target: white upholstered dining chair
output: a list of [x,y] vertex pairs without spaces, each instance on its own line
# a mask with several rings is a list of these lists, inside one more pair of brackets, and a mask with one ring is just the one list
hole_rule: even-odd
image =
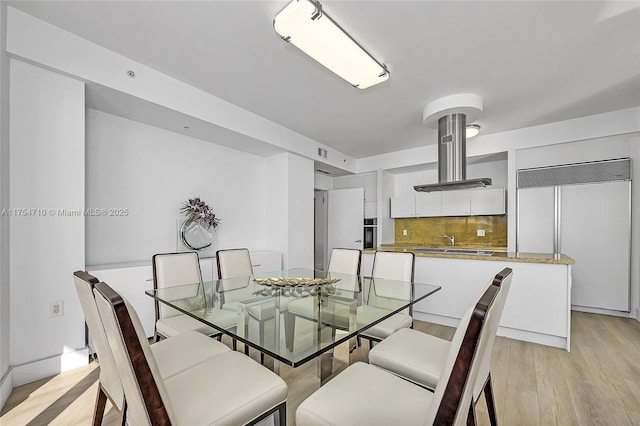
[[[216,258],[219,280],[243,277],[247,277],[247,281],[237,280],[229,280],[219,283],[224,287],[219,289],[220,301],[220,305],[223,310],[237,312],[238,308],[237,303],[240,299],[253,297],[249,281],[253,276],[253,272],[252,263],[249,250],[245,248],[240,248],[236,249],[230,249],[218,250],[216,253]],[[258,323],[259,342],[260,346],[264,346],[265,326],[266,321],[274,319],[275,309],[269,304],[254,304],[246,310],[247,315]],[[264,363],[264,353],[260,352],[261,363]],[[249,347],[245,344],[245,353],[249,354]],[[245,335],[248,335],[248,322],[245,329]],[[234,338],[233,345],[235,351],[237,343]],[[243,292],[243,288],[247,290]]]
[[[184,425],[205,424],[209,425],[254,424],[272,414],[277,415],[280,426],[286,425],[286,407],[287,385],[280,377],[249,358],[237,352],[228,350],[180,371],[166,378],[162,376],[156,357],[146,337],[141,323],[133,307],[120,295],[106,284],[101,282],[95,285],[94,292],[97,307],[109,344],[114,356],[125,395],[128,423],[134,425],[156,425],[167,424]],[[206,339],[212,343],[222,344],[214,340]]]
[[[411,329],[402,329],[388,337],[373,348],[368,355],[370,364],[380,367],[408,380],[430,389],[435,389],[440,379],[440,375],[452,343],[441,338]],[[472,384],[473,388],[472,410],[475,414],[475,405],[484,391],[490,423],[496,426],[497,418],[492,389],[490,369],[491,355],[499,322],[504,308],[511,284],[513,273],[510,268],[504,268],[490,281],[489,285],[500,289],[495,300],[491,318],[486,325],[487,348],[478,364],[479,368],[476,382]],[[476,304],[478,300],[473,300],[471,307]]]
[[360,275],[362,251],[358,249],[333,248],[331,252],[329,263],[327,269],[328,272],[332,272],[353,275]]
[[435,393],[380,368],[360,362],[351,365],[301,403],[296,411],[296,424],[300,426],[315,425],[349,426],[354,425],[397,425],[410,426],[451,425],[460,426],[474,423],[469,408],[472,398],[472,386],[479,371],[479,361],[486,349],[488,336],[486,329],[498,290],[497,286],[489,286],[477,304],[469,307],[463,316],[449,348]]
[[[74,276],[74,282],[89,331],[94,343],[98,362],[100,366],[99,386],[94,409],[93,424],[97,425],[101,424],[107,398],[120,413],[122,424],[126,418],[124,409],[125,405],[124,392],[113,354],[108,342],[105,330],[99,315],[94,297],[93,288],[99,282],[97,278],[83,271],[75,271]],[[150,346],[157,361],[160,373],[163,378],[167,378],[183,370],[191,367],[218,354],[229,351],[228,347],[197,332],[193,331],[183,333],[169,339],[165,339]]]
[[[203,285],[198,254],[194,252],[186,252],[182,253],[167,253],[154,255],[152,259],[154,289],[183,286],[197,284],[197,291],[203,291]],[[221,332],[193,318],[155,300],[155,313],[156,317],[154,338],[157,342],[162,337],[168,338],[187,331],[196,331],[209,336],[221,336]],[[230,314],[227,325],[232,326],[235,320]]]
[[[376,278],[408,282],[412,282],[414,277],[415,256],[413,252],[404,252],[376,251],[374,259],[372,274],[372,278]],[[366,330],[359,336],[367,339],[372,347],[374,341],[378,342],[389,336],[396,331],[403,328],[409,328],[413,327],[412,306],[399,313],[398,313]],[[377,285],[376,290],[384,292],[390,297],[409,300],[411,296],[410,287],[405,287],[402,289],[393,288],[390,284],[383,281]],[[364,305],[358,308],[358,317],[367,317],[367,310],[376,310],[375,306]]]
[[[355,249],[333,248],[331,252],[330,258],[327,270],[329,277],[332,273],[349,275],[349,277],[341,277],[341,281],[336,284],[336,288],[348,291],[358,291],[360,283],[359,279],[361,264],[361,250]],[[294,339],[296,320],[298,317],[309,320],[315,320],[316,315],[314,314],[315,302],[314,298],[310,297],[304,297],[289,302],[286,317],[287,330],[288,334],[287,339],[287,344],[290,350],[294,349]],[[336,325],[345,324],[348,326],[348,310],[345,315],[340,316],[337,312],[331,313],[334,317]],[[332,327],[332,334],[335,338],[336,327]]]

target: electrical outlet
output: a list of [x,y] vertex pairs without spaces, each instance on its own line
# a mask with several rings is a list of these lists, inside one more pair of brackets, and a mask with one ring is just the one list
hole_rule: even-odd
[[484,237],[485,235],[485,230],[481,229],[477,230],[477,236],[480,237]]
[[408,235],[407,230],[403,230],[402,233],[403,231],[403,236],[407,236]]
[[55,301],[51,301],[50,303],[50,307],[49,311],[50,315],[51,318],[55,317],[59,317],[63,316],[64,312],[63,300],[57,300]]

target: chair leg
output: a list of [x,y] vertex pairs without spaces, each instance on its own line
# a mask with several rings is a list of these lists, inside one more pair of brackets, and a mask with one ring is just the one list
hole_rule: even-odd
[[296,319],[296,316],[287,311],[284,313],[285,327],[285,340],[286,346],[289,351],[293,351]]
[[491,380],[491,376],[489,372],[489,374],[483,390],[485,395],[485,399],[489,416],[491,426],[497,426],[498,422],[497,421],[497,417],[494,398],[493,394]]
[[[264,337],[265,321],[260,321],[259,324],[259,337],[260,347],[264,347]],[[261,364],[264,365],[264,353],[260,352],[260,356]]]
[[469,409],[467,420],[467,425],[470,426],[474,426],[478,423],[476,418],[474,405],[473,400],[470,404]]
[[278,422],[279,426],[286,426],[286,415],[287,411],[286,402],[282,404],[278,407],[277,415],[278,413]]
[[[249,327],[248,323],[246,324],[245,325],[245,333],[244,335],[247,340],[249,337]],[[246,344],[244,344],[244,351],[245,355],[249,356],[249,346]]]
[[93,425],[97,426],[101,425],[104,414],[105,409],[107,400],[107,396],[103,389],[101,384],[99,382],[98,387],[98,391],[96,397],[95,407],[94,408]]
[[120,414],[120,425],[122,426],[126,426],[127,422],[126,423],[127,404],[126,400],[125,399],[122,410]]

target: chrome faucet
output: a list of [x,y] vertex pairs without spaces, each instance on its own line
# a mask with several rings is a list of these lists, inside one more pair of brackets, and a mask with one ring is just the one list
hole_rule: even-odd
[[439,237],[444,238],[448,238],[451,243],[453,247],[455,244],[455,236],[453,235],[451,236],[445,235],[444,234]]

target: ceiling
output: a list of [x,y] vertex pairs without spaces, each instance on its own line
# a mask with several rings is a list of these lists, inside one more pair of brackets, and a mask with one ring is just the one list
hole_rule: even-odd
[[435,143],[435,131],[422,125],[422,110],[429,102],[455,93],[476,93],[484,98],[484,114],[475,122],[482,126],[482,135],[633,107],[640,105],[640,2],[560,1],[323,1],[323,10],[381,62],[386,64],[391,74],[389,81],[365,90],[356,89],[280,39],[272,29],[273,18],[289,1],[110,1],[29,1],[7,2],[14,7],[253,112],[357,159]]

